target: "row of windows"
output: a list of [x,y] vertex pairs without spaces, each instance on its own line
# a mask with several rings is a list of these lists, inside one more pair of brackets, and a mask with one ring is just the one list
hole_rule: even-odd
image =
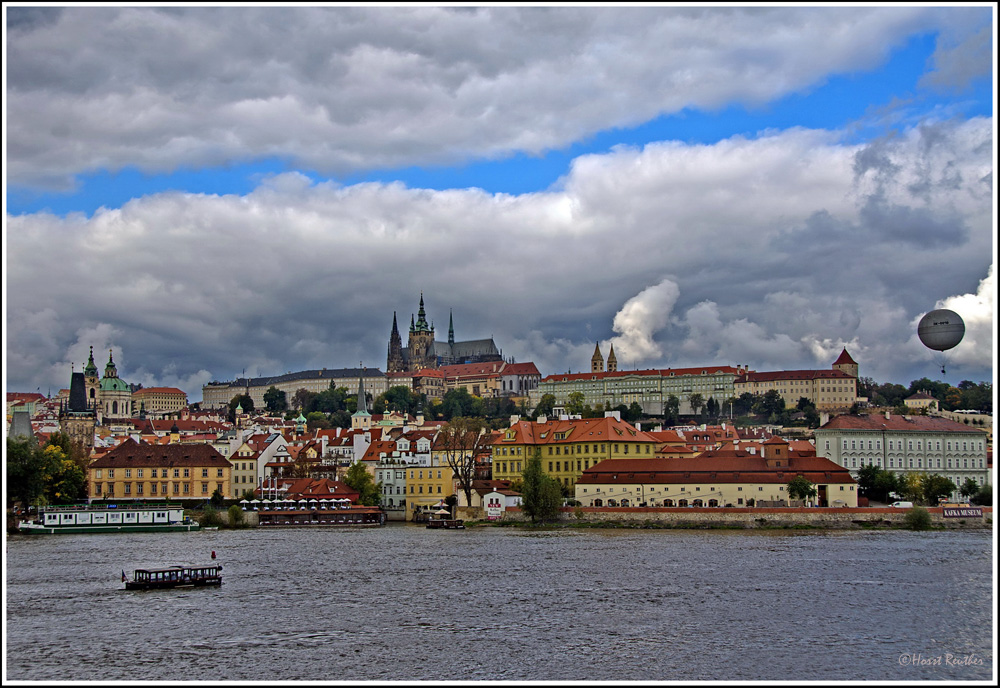
[[[424,494],[424,486],[420,485],[415,487],[418,488],[416,492],[418,494]],[[437,484],[436,489],[437,494],[442,494],[442,486]],[[411,484],[409,487],[409,494],[415,494],[414,488],[415,486]],[[433,487],[435,486],[428,486],[428,494],[432,493]]]
[[[903,450],[904,446],[903,440],[887,440],[888,450],[898,449]],[[959,447],[959,441],[954,441],[954,451],[969,451],[969,442],[965,441],[961,442],[961,450]],[[850,440],[850,449],[864,449],[865,440]],[[881,441],[877,440],[867,440],[869,450],[873,449],[873,442],[875,449],[881,449]],[[936,447],[932,447],[932,441],[928,440],[926,448],[928,450],[936,449],[940,452],[942,444],[940,440],[936,441]],[[983,448],[983,442],[971,442],[973,451],[981,451]],[[908,440],[905,447],[909,450],[914,450],[914,440]],[[916,450],[920,450],[924,449],[923,445],[921,440],[916,440]],[[946,441],[946,451],[952,451],[952,441]],[[842,442],[842,449],[848,449],[848,440],[844,439]],[[830,449],[830,441],[826,440],[826,449]]]
[[[905,459],[901,457],[888,457],[885,468],[912,468],[920,469],[924,468],[951,469],[984,468],[984,460],[980,458],[976,466],[977,460],[973,459],[970,467],[970,461],[967,457],[961,460],[948,458],[943,466],[941,458],[929,459],[925,462],[923,457],[909,457]],[[882,467],[882,456],[873,457],[843,457],[842,466],[849,468],[856,468],[860,466],[871,465]]]
[[[167,478],[169,469],[165,468],[160,469],[151,468],[149,477],[155,478],[159,477],[163,478]],[[179,469],[174,467],[173,472],[173,477],[177,478],[181,477],[181,470],[183,470],[183,477],[187,478],[190,477],[190,468]],[[115,476],[115,469],[109,468],[107,471],[107,477],[112,480]],[[95,478],[103,479],[103,469],[95,469]],[[145,477],[143,467],[136,470],[136,477],[141,478]],[[124,478],[132,478],[132,469],[124,469]],[[209,469],[204,467],[201,471],[201,477],[209,477]],[[216,477],[223,477],[223,468],[217,468]]]
[[[427,479],[433,479],[433,474],[432,476],[433,471],[428,468],[427,475]],[[418,474],[418,479],[424,479],[423,470],[420,470],[415,472]],[[438,469],[437,472],[437,479],[442,479],[442,470]],[[410,472],[409,479],[413,481],[415,471],[411,469]]]
[[[186,495],[190,494],[190,483],[148,483],[148,492],[146,488],[147,483],[137,482],[135,491],[135,495],[156,495],[160,494],[167,495],[171,492],[175,495],[182,494]],[[110,483],[94,482],[94,496],[104,495],[104,488],[106,487],[109,495],[114,495],[117,483]],[[123,485],[124,495],[129,496],[133,494],[133,483],[126,481]],[[209,494],[209,482],[201,482],[201,493],[205,495]],[[216,488],[221,491],[223,486],[217,483]]]

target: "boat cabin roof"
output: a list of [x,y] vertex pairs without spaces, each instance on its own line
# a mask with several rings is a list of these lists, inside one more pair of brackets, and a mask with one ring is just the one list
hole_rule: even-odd
[[217,564],[210,564],[212,565],[196,566],[182,566],[178,565],[164,568],[142,569],[135,569],[135,573],[164,573],[198,569],[199,570],[217,570],[221,568],[221,566]]

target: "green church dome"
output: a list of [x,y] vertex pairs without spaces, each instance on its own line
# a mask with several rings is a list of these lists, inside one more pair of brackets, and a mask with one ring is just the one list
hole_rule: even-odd
[[104,377],[100,382],[100,387],[101,391],[130,391],[130,386],[125,381],[120,378],[114,377]]

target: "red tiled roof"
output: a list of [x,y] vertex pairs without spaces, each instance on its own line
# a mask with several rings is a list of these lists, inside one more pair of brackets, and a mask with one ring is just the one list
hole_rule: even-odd
[[782,380],[804,380],[827,379],[835,379],[854,380],[854,377],[840,370],[831,369],[829,370],[799,370],[764,372],[751,372],[746,375],[746,382],[762,382]]
[[544,378],[541,382],[554,381],[587,380],[593,378],[600,379],[633,376],[664,376],[662,377],[692,375],[727,374],[740,375],[743,371],[732,366],[709,366],[692,368],[629,370],[604,372],[569,373],[550,375]]
[[814,483],[855,483],[848,470],[823,457],[792,455],[788,466],[768,467],[763,457],[737,451],[716,455],[703,455],[693,458],[661,459],[613,459],[605,460],[584,471],[577,484],[595,484],[618,483],[622,484],[653,483],[689,484],[696,483],[786,483],[799,474]]
[[[571,443],[586,441],[612,442],[616,441],[657,442],[645,432],[636,430],[632,425],[612,417],[566,420],[547,420],[544,424],[536,421],[520,420],[504,431],[504,435],[496,440],[496,444],[529,444],[533,445]],[[515,437],[511,440],[506,439],[506,433],[511,430],[515,431]],[[556,434],[566,433],[563,439],[556,439]]]
[[230,462],[209,444],[170,444],[160,445],[140,444],[131,438],[127,439],[110,451],[89,465],[93,468],[103,468],[163,466],[230,467]]
[[851,364],[852,365],[856,364],[856,361],[854,361],[845,348],[844,348],[838,358],[833,365]]
[[503,365],[502,361],[493,362],[473,363],[441,366],[439,370],[447,377],[481,376],[485,375],[490,376],[500,374],[500,369]]
[[19,401],[27,403],[41,401],[47,399],[44,395],[37,393],[21,393],[15,392],[11,393],[9,391],[6,395],[6,402]]
[[836,416],[818,429],[821,430],[837,429],[850,430],[880,430],[922,432],[944,432],[983,433],[986,431],[971,427],[942,417],[915,415],[908,416],[892,415],[888,418],[881,414],[861,415],[853,415],[845,414]]
[[167,387],[151,387],[147,388],[142,388],[133,392],[133,396],[142,396],[150,394],[167,394],[182,395],[186,397],[186,393],[177,388]]
[[524,362],[522,363],[508,363],[501,372],[504,375],[541,375],[533,362]]

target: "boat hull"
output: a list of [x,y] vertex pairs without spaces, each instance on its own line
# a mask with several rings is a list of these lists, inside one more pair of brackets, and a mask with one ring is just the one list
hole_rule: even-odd
[[93,534],[102,533],[145,532],[181,532],[202,530],[199,524],[172,524],[166,525],[152,524],[130,525],[100,525],[78,526],[46,526],[34,524],[23,524],[18,528],[19,533],[31,535]]
[[183,583],[161,582],[150,582],[146,583],[131,581],[126,581],[125,590],[147,590],[188,588],[209,587],[218,587],[222,585],[222,580],[215,580],[213,581],[202,581]]

